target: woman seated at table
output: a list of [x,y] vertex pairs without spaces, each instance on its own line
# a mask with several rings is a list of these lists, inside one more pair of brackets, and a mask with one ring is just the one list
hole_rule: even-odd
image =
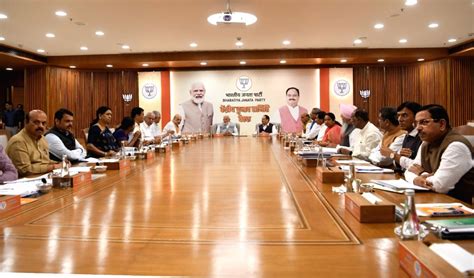
[[111,156],[115,155],[119,148],[117,142],[108,127],[111,122],[112,112],[110,108],[105,106],[102,106],[97,109],[96,114],[96,118],[91,124],[88,135],[87,146],[88,156],[97,158],[102,157]]
[[337,121],[335,119],[335,115],[332,113],[327,113],[324,118],[324,122],[327,127],[327,128],[323,137],[322,140],[317,142],[320,145],[326,147],[335,147],[340,143],[341,137],[341,124]]
[[118,128],[113,134],[113,135],[116,140],[120,145],[120,146],[129,147],[138,147],[138,146],[140,142],[141,133],[137,132],[133,133],[133,136],[129,142],[129,136],[132,132],[134,128],[135,124],[134,120],[130,117],[124,117],[122,121],[120,126]]

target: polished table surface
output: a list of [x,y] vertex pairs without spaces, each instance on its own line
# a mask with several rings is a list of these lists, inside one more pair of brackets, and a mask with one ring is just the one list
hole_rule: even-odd
[[[331,192],[331,185],[318,183],[315,179],[315,168],[305,168],[274,138],[205,138],[164,154],[157,154],[153,160],[134,161],[129,171],[109,171],[104,175],[95,175],[92,183],[77,190],[67,189],[55,189],[38,200],[1,216],[0,272],[26,272],[206,276],[304,276],[349,276],[380,277],[405,276],[398,263],[398,240],[392,232],[397,223],[373,224],[361,224],[344,209],[344,196]],[[453,200],[446,196],[432,193],[423,193],[416,196],[417,201],[449,202]],[[379,193],[397,204],[403,201],[403,194]],[[389,173],[382,178],[394,178]]]

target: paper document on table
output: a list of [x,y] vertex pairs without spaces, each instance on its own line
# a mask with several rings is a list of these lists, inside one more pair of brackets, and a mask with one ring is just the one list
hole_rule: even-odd
[[474,270],[474,255],[470,253],[458,245],[453,243],[432,243],[429,248],[435,253],[459,271],[463,273]]
[[91,171],[91,167],[87,166],[77,166],[73,167],[70,167],[69,170],[70,174],[72,172],[76,173],[89,172]]
[[370,164],[369,162],[362,160],[337,160],[335,161],[339,164],[361,164],[365,165]]
[[100,160],[96,158],[90,157],[88,158],[85,159],[85,160],[90,163],[93,163],[100,162]]
[[1,185],[0,186],[0,195],[19,195],[22,197],[34,194],[38,192],[37,184],[42,184],[42,182],[38,180],[35,181],[29,181],[21,183],[12,183]]
[[98,162],[107,163],[114,163],[119,162],[119,159],[113,159],[109,158],[111,159],[103,159]]
[[460,203],[427,203],[425,204],[416,204],[416,208],[418,216],[468,216],[474,214],[474,210],[467,207]]
[[[381,168],[377,166],[371,165],[356,165],[355,168],[357,173],[392,173],[395,172],[391,169]],[[341,165],[340,168],[344,171],[350,171],[350,166],[348,165]]]
[[399,180],[371,180],[371,182],[378,184],[382,186],[397,190],[403,190],[407,189],[422,190],[426,191],[429,189],[422,187],[418,186],[408,182],[402,179],[397,179]]

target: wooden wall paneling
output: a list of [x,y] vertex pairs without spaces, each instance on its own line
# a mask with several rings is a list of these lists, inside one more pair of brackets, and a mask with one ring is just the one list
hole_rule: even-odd
[[474,102],[474,58],[456,58],[450,60],[450,85],[449,83],[452,98],[450,104],[450,117],[451,125],[454,126],[464,125],[469,121],[474,120],[474,110],[473,106]]
[[419,87],[420,87],[419,76],[419,70],[418,65],[410,65],[402,67],[402,83],[403,101],[411,101],[421,103],[421,95]]
[[111,127],[114,127],[119,124],[124,116],[124,111],[122,95],[123,87],[123,83],[122,72],[108,72],[108,84],[107,101],[108,105],[112,110],[113,115],[112,118],[112,122]]
[[363,90],[368,89],[368,84],[367,67],[363,66],[353,67],[353,72],[354,94],[354,98],[353,102],[356,107],[363,109],[368,110],[368,102],[364,101],[364,100],[360,95],[360,91]]
[[93,113],[89,121],[92,121],[95,117],[96,110],[101,106],[108,106],[108,76],[107,72],[92,72],[92,109]]
[[385,101],[385,67],[369,67],[369,86],[371,93],[370,97],[368,99],[368,108],[369,118],[371,122],[378,126],[378,112],[385,104],[384,99]]
[[46,67],[41,67],[37,68],[29,68],[25,69],[25,99],[24,108],[26,112],[35,109],[47,110],[47,99],[46,84],[47,79],[46,72],[47,72]]
[[419,86],[421,98],[421,103],[424,104],[436,103],[447,107],[447,60],[442,60],[440,61],[436,61],[424,63],[420,64],[419,69],[420,86]]
[[401,103],[402,103],[404,98],[402,82],[403,76],[403,67],[397,66],[392,67],[385,67],[386,72],[385,76],[386,84],[386,89],[384,106],[397,107]]
[[[133,107],[139,106],[139,98],[138,77],[138,73],[134,71],[123,71],[122,73],[123,83],[123,87],[121,93],[120,92],[120,97],[123,109],[123,116],[129,116]],[[126,104],[123,100],[122,96],[121,96],[123,92],[131,93],[133,97],[132,96],[132,101],[128,104]],[[157,107],[158,111],[159,107]],[[120,120],[121,122],[121,117]]]
[[92,80],[93,72],[84,72],[80,71],[82,72],[78,72],[78,80],[76,84],[77,88],[76,90],[77,94],[74,103],[74,111],[73,109],[74,117],[74,131],[77,138],[82,138],[82,129],[88,127],[91,121],[94,117],[95,112],[93,104],[93,95]]

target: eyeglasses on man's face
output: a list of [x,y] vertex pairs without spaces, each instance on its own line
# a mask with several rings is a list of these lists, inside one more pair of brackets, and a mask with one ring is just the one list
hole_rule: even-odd
[[429,118],[431,119],[423,119],[419,121],[415,121],[414,124],[416,127],[420,126],[424,127],[428,126],[431,122],[436,122],[440,121],[435,119]]

